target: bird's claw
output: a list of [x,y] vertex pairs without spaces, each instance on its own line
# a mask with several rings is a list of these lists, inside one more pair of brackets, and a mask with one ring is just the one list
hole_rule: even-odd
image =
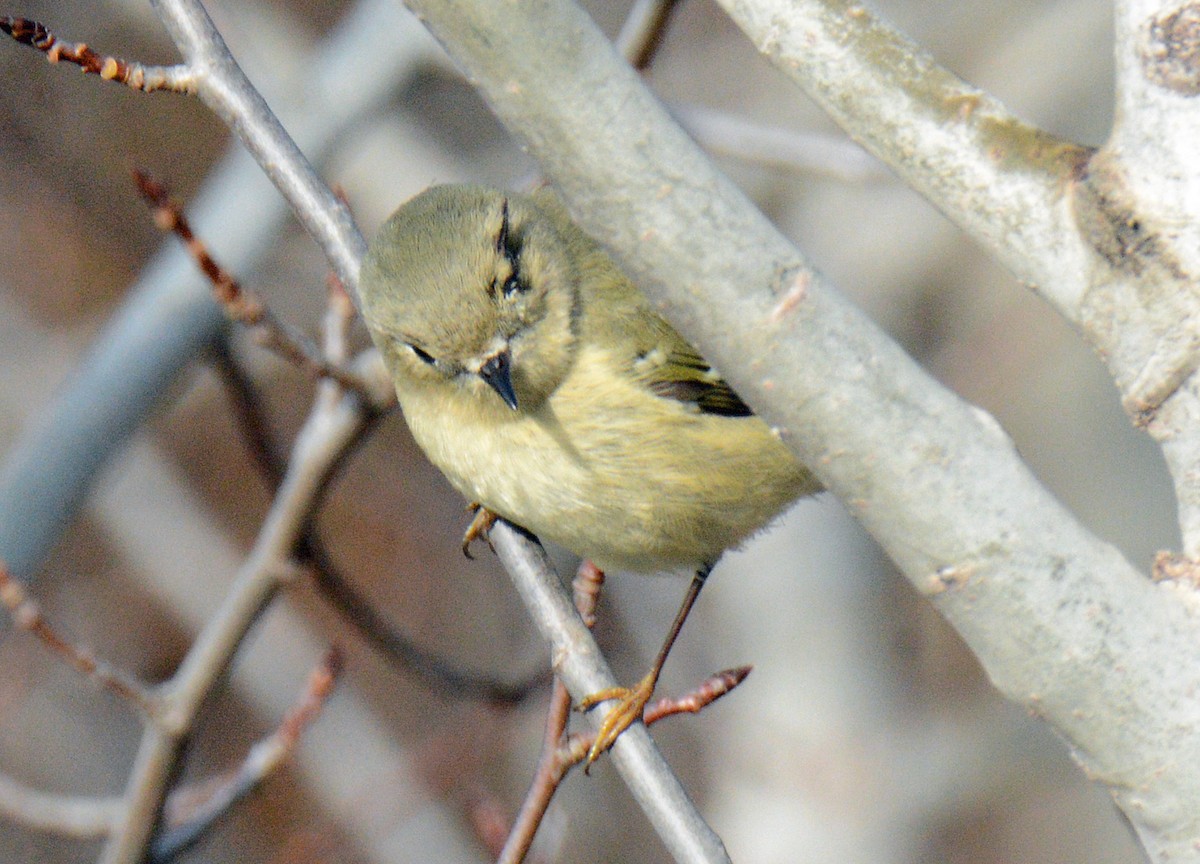
[[634,688],[614,687],[591,694],[580,701],[577,709],[584,712],[605,701],[617,699],[617,704],[609,710],[597,732],[586,759],[584,768],[585,774],[601,754],[611,747],[622,733],[635,722],[642,719],[646,707],[654,691],[658,675],[653,669]]
[[477,539],[483,538],[494,552],[488,533],[498,518],[497,514],[477,502],[472,502],[466,509],[474,514],[472,520],[465,531],[462,540],[462,552],[469,560],[475,560],[470,551],[471,544]]

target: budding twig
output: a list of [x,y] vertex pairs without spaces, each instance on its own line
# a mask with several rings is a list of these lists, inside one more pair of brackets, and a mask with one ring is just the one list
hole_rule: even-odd
[[95,657],[92,653],[73,644],[58,633],[43,617],[36,603],[30,599],[21,583],[11,577],[6,565],[0,560],[0,601],[7,609],[16,626],[33,634],[51,650],[84,676],[96,682],[131,704],[148,716],[154,716],[159,703],[142,684],[120,670]]
[[42,51],[51,63],[66,62],[77,65],[86,74],[94,74],[106,80],[114,81],[143,92],[164,91],[193,94],[197,91],[197,76],[192,68],[184,64],[169,66],[146,65],[96,53],[85,43],[73,43],[60,40],[49,29],[39,22],[27,18],[0,16],[0,29],[19,43]]
[[152,862],[168,861],[196,841],[235,805],[256,789],[293,753],[302,734],[316,717],[331,693],[342,666],[342,654],[335,648],[330,649],[311,673],[303,692],[273,733],[253,746],[237,770],[197,789],[175,792],[169,797],[166,810],[166,821],[172,826],[153,843],[150,858]]
[[[715,673],[690,692],[681,697],[664,697],[646,708],[643,714],[643,721],[647,727],[669,717],[683,713],[697,713],[741,684],[753,669],[748,665]],[[586,760],[595,738],[595,730],[571,734],[560,749],[559,758],[563,764],[562,773]]]
[[246,290],[212,258],[203,241],[196,237],[179,204],[168,196],[167,189],[144,172],[135,169],[134,178],[142,197],[153,207],[154,218],[158,227],[177,236],[211,284],[215,298],[229,318],[256,330],[264,343],[289,361],[322,377],[333,379],[346,388],[359,394],[367,405],[371,403],[370,394],[357,376],[340,365],[327,359],[313,342],[279,319],[253,293]]

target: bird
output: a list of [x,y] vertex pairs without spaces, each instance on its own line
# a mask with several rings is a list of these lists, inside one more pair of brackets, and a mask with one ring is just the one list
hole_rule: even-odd
[[610,699],[618,700],[600,726],[587,760],[589,766],[628,726],[640,719],[675,640],[717,559],[766,525],[795,499],[821,491],[820,483],[702,356],[662,317],[600,244],[578,227],[557,195],[547,186],[526,195],[473,185],[434,185],[399,206],[371,240],[359,274],[362,316],[395,384],[399,405],[416,442],[456,489],[480,508],[463,544],[497,515],[608,570],[650,573],[690,570],[693,575],[683,603],[649,672],[633,687],[602,691],[580,701],[583,711]]

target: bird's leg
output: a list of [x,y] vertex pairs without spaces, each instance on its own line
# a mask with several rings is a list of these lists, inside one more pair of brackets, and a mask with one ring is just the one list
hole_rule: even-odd
[[585,774],[593,762],[616,741],[620,734],[636,721],[642,719],[645,707],[653,694],[659,675],[688,615],[699,595],[712,568],[712,564],[706,564],[695,572],[683,601],[664,642],[648,673],[633,688],[619,687],[611,688],[591,694],[580,701],[578,710],[585,711],[602,702],[613,699],[618,700],[617,705],[609,711],[597,732],[585,764]]
[[487,535],[499,516],[478,502],[473,502],[468,505],[467,510],[475,514],[464,533],[462,541],[462,551],[467,558],[473,560],[470,550],[470,544],[481,537],[491,546],[491,542]]

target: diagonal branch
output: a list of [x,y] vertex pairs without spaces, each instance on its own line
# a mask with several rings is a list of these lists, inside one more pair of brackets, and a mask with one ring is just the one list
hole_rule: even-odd
[[200,78],[197,92],[202,101],[235,133],[290,203],[296,215],[324,252],[339,280],[356,297],[358,265],[366,246],[348,210],[323,181],[235,61],[209,16],[197,0],[152,0],[153,7],[182,53]]
[[846,0],[717,0],[753,43],[857,141],[883,161],[1026,282],[1030,283],[1070,321],[1078,321],[1080,300],[1087,284],[1089,249],[1073,219],[1068,194],[1091,150],[1049,135],[1015,117],[993,96],[970,85],[936,63],[928,53],[874,15],[864,5]]
[[1200,735],[1180,731],[1200,728],[1200,632],[1179,605],[1084,528],[1035,480],[994,420],[937,384],[879,330],[848,304],[694,147],[578,7],[561,1],[497,6],[484,0],[410,0],[506,124],[524,140],[587,230],[609,245],[651,299],[718,366],[746,401],[778,429],[784,440],[855,513],[919,589],[929,594],[980,658],[999,689],[1047,718],[1070,740],[1088,773],[1105,782],[1152,854],[1196,861],[1192,838],[1200,835],[1200,813],[1179,803],[1200,800]]
[[[554,672],[576,698],[615,686],[615,680],[585,623],[580,619],[538,542],[500,519],[493,527],[488,536],[544,639],[552,646]],[[729,860],[721,841],[706,823],[657,749],[643,724],[635,724],[625,731],[611,749],[612,760],[632,794],[678,862],[720,862]]]

